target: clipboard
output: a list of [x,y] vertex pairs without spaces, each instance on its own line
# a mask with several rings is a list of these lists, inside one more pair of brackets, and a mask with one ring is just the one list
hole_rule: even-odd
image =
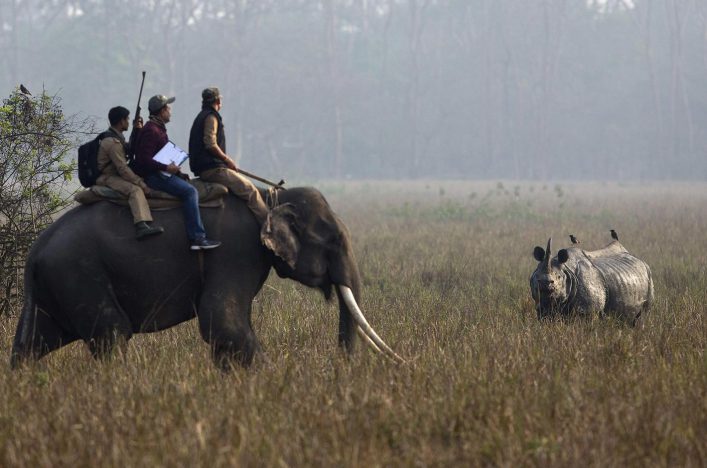
[[[180,167],[188,158],[190,156],[183,150],[171,141],[168,141],[155,155],[152,159],[166,165],[173,163]],[[160,171],[164,176],[171,177],[172,175],[165,171]]]

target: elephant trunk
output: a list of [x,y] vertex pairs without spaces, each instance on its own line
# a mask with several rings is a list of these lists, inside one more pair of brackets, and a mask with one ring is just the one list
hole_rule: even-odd
[[374,350],[395,361],[404,362],[403,358],[398,355],[377,335],[364,316],[359,306],[361,298],[361,281],[355,258],[345,226],[341,225],[341,230],[344,234],[341,238],[341,248],[329,256],[329,262],[328,269],[330,282],[335,288],[339,302],[339,330],[338,337],[340,345],[349,353],[353,351],[356,333]]

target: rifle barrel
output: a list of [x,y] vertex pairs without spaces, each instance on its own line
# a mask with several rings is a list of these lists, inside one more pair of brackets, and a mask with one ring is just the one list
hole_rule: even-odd
[[146,73],[145,71],[142,71],[142,78],[141,85],[139,93],[139,95],[137,103],[137,107],[138,111],[136,113],[136,117],[137,119],[140,108],[140,103],[144,85]]

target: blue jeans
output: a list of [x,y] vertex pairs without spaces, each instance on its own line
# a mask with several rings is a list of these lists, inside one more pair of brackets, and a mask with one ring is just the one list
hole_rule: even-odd
[[151,189],[160,190],[181,199],[187,234],[190,241],[192,241],[205,238],[206,234],[200,215],[198,203],[198,192],[191,184],[176,176],[167,177],[159,173],[148,175],[144,180]]

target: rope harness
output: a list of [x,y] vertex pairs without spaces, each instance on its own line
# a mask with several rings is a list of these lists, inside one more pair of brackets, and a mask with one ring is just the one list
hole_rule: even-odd
[[[265,195],[265,202],[270,210],[273,209],[279,205],[279,193],[278,193],[281,188],[273,187],[269,187]],[[202,286],[205,282],[204,269],[204,253],[202,249],[197,252],[197,260],[199,275]]]
[[279,196],[278,192],[280,189],[273,187],[267,189],[265,201],[269,209],[273,209],[279,205]]

